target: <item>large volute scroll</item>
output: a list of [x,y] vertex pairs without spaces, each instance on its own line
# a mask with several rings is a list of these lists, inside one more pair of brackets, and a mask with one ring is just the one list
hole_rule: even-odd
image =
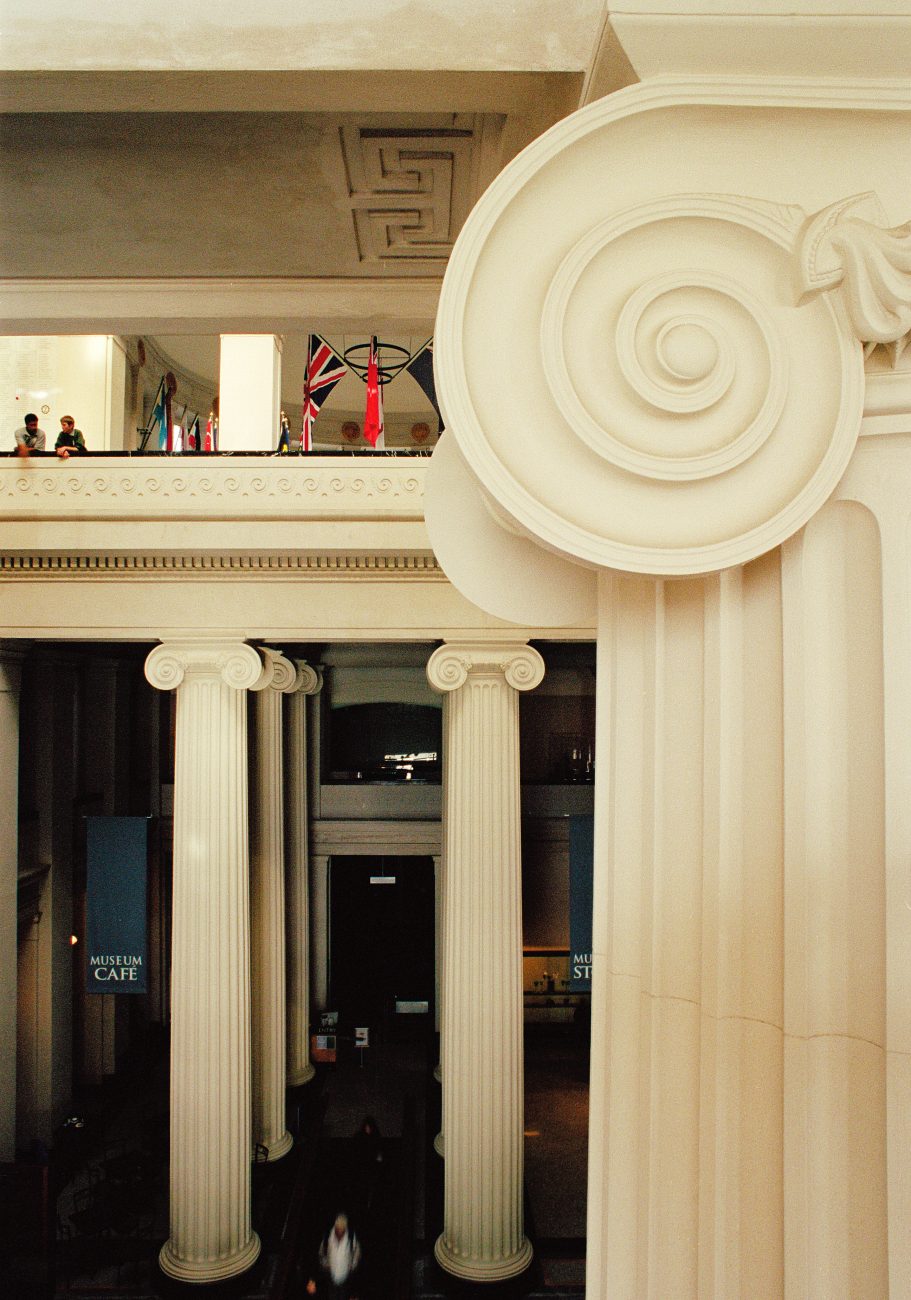
[[[831,495],[852,456],[864,411],[864,362],[855,304],[858,294],[869,309],[883,265],[891,270],[892,320],[900,323],[907,242],[902,229],[866,238],[868,275],[861,290],[854,266],[860,235],[839,225],[845,203],[818,225],[810,205],[776,203],[741,193],[673,191],[621,206],[604,103],[563,122],[506,170],[473,211],[452,255],[442,293],[436,333],[437,388],[449,432],[477,486],[514,530],[576,565],[670,576],[711,572],[754,559],[793,535]],[[849,279],[854,296],[827,292]],[[429,497],[442,495],[432,470]],[[427,521],[436,547],[437,533],[432,509]],[[447,570],[447,538],[437,551]]]

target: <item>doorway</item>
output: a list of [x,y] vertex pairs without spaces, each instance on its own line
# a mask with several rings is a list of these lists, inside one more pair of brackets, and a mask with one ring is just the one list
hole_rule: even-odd
[[380,1027],[396,1019],[425,1011],[434,1012],[434,970],[435,925],[433,857],[426,856],[332,856],[330,886],[330,981],[332,1006],[338,1010],[341,1023]]

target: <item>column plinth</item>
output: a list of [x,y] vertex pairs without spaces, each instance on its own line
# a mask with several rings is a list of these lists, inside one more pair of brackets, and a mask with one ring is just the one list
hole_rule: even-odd
[[269,1162],[282,1158],[293,1145],[285,1114],[286,1052],[285,927],[282,720],[282,694],[296,690],[297,672],[293,664],[274,650],[263,648],[268,679],[255,698],[255,751],[253,766],[251,865],[252,1086],[252,1130],[254,1143],[267,1148]]
[[543,677],[543,660],[530,646],[514,643],[444,645],[431,656],[427,669],[429,682],[444,695],[445,1004],[443,1019],[443,1109],[446,1152],[443,1231],[435,1246],[435,1258],[446,1271],[466,1279],[492,1281],[513,1277],[525,1270],[533,1253],[523,1225],[523,1032],[518,691],[535,687]]
[[256,686],[263,672],[258,652],[243,643],[203,640],[161,645],[151,652],[144,667],[147,679],[159,690],[178,690],[175,769],[173,883],[170,1192],[170,1235],[160,1254],[161,1269],[171,1277],[187,1282],[217,1282],[245,1271],[259,1255],[260,1242],[250,1223],[250,1019],[246,689]]
[[310,1003],[309,878],[308,848],[307,757],[307,697],[318,693],[323,685],[320,674],[307,664],[298,661],[295,687],[289,698],[287,726],[287,760],[288,766],[285,869],[287,922],[286,931],[287,1008],[286,1023],[287,1051],[287,1085],[294,1087],[308,1082],[316,1075],[309,1051]]

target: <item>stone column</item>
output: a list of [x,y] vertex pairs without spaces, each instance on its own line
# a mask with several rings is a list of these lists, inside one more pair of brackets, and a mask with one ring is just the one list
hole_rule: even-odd
[[[785,743],[785,1063],[784,1086],[785,1215],[788,1231],[787,1294],[821,1297],[844,1294],[861,1297],[897,1295],[904,1285],[889,1270],[887,1051],[888,892],[886,823],[882,525],[864,501],[830,500],[800,535],[784,547]],[[909,473],[893,470],[907,491]]]
[[17,882],[18,846],[19,697],[21,673],[20,655],[3,651],[0,655],[0,771],[4,796],[0,808],[0,1044],[0,1162],[13,1162],[15,1155],[17,1004]]
[[219,450],[276,450],[279,434],[281,363],[281,339],[273,335],[221,335],[220,344],[219,390]]
[[257,686],[263,675],[262,659],[252,647],[235,641],[201,639],[163,644],[152,651],[145,664],[146,677],[157,689],[177,689],[173,878],[170,1207],[170,1234],[159,1259],[164,1273],[186,1282],[211,1282],[246,1271],[259,1255],[260,1241],[251,1226],[250,1201],[251,1120],[250,1095],[249,852],[247,808],[247,716],[245,690]]
[[444,707],[444,807],[446,1002],[443,1020],[445,1070],[443,1088],[446,1145],[444,1227],[434,1249],[437,1260],[450,1274],[478,1281],[506,1279],[523,1271],[533,1255],[523,1227],[523,1058],[521,888],[518,691],[535,687],[543,677],[543,662],[535,650],[520,643],[446,644],[431,655],[427,671],[432,686],[445,694]]
[[312,885],[311,944],[313,955],[313,1005],[318,1010],[328,1010],[329,985],[329,855],[319,854],[312,857],[310,863],[310,873]]
[[[437,999],[436,1026],[440,1035],[439,1044],[439,1059],[434,1071],[434,1078],[442,1084],[443,1074],[445,996],[445,876],[443,868],[443,856],[434,856],[435,892],[436,954],[436,995]],[[433,1141],[434,1150],[441,1157],[445,1157],[444,1130],[444,1122],[442,1114],[443,1099],[441,1099],[441,1126]],[[446,752],[444,748],[443,759],[443,788],[448,784],[448,774],[446,764]]]
[[303,662],[298,662],[295,689],[290,695],[286,722],[287,782],[285,868],[286,873],[287,1053],[287,1084],[292,1087],[307,1083],[316,1074],[309,1055],[310,1006],[309,857],[307,730],[306,721],[308,697],[321,691],[322,681],[319,672]]
[[253,1142],[267,1148],[269,1161],[283,1157],[294,1143],[285,1116],[286,1061],[285,932],[282,719],[282,694],[295,690],[298,675],[293,664],[276,651],[263,648],[268,680],[255,698],[255,728],[251,791],[251,968],[252,990],[252,1088]]

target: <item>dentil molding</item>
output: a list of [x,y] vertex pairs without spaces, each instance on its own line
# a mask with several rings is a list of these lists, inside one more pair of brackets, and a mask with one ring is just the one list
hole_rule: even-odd
[[4,579],[67,579],[77,575],[94,580],[182,580],[192,576],[207,580],[249,578],[257,580],[345,580],[400,581],[404,579],[446,581],[445,576],[433,556],[395,553],[277,555],[273,554],[107,554],[103,553],[75,554],[0,554],[0,576]]

